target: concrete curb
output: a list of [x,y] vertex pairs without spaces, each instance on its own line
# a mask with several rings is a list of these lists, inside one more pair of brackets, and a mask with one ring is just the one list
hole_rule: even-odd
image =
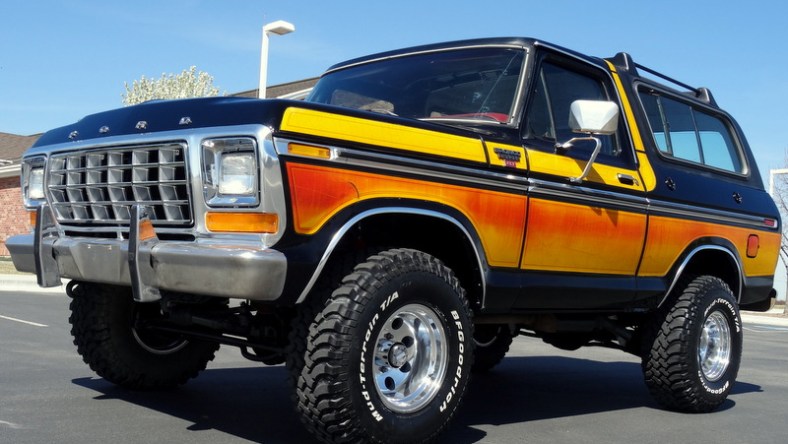
[[788,317],[783,316],[783,307],[775,308],[767,312],[758,312],[742,311],[741,315],[743,323],[751,323],[764,325],[788,327]]
[[4,291],[27,292],[61,293],[61,294],[65,295],[65,284],[69,281],[65,281],[60,287],[44,288],[38,287],[36,276],[27,274],[22,275],[10,274],[0,274],[0,290]]

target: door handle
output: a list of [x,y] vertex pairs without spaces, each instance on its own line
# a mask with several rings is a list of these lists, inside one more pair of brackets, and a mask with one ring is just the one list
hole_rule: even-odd
[[639,185],[638,180],[632,176],[628,174],[619,173],[618,172],[617,177],[620,183],[627,185],[633,186],[635,185]]

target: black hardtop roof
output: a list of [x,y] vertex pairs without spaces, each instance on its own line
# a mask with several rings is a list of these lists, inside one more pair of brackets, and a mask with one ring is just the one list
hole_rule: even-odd
[[[538,39],[527,37],[494,37],[443,42],[404,48],[369,55],[345,61],[331,66],[326,73],[369,62],[424,52],[447,50],[470,47],[493,46],[518,46],[531,48],[541,46],[551,48],[585,61],[607,69],[605,61],[609,61],[615,65],[619,72],[624,72],[633,77],[680,92],[675,86],[688,90],[683,94],[687,97],[717,108],[717,104],[708,88],[696,88],[676,80],[656,71],[634,62],[629,54],[621,52],[612,57],[603,58],[586,55],[573,50]],[[641,76],[641,70],[673,85],[673,87],[656,82],[652,79]]]
[[496,37],[492,38],[484,38],[453,41],[409,47],[364,56],[339,63],[330,67],[327,72],[342,69],[351,66],[377,60],[402,56],[416,53],[454,49],[467,47],[490,46],[513,46],[532,47],[541,45],[558,49],[562,51],[596,64],[602,63],[601,59],[595,57],[591,57],[541,40],[525,37]]

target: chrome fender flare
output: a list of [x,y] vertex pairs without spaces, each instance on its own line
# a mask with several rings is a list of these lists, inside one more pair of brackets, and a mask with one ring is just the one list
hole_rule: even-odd
[[729,249],[722,246],[714,245],[702,245],[693,249],[687,254],[682,262],[677,269],[669,286],[665,294],[657,306],[661,307],[665,301],[674,289],[680,278],[683,274],[687,266],[696,255],[702,251],[713,250],[724,252],[730,257],[732,263],[735,264],[738,282],[737,281],[736,297],[737,303],[741,301],[743,282],[743,269],[740,261],[736,254]]
[[350,219],[339,229],[333,235],[311,277],[297,299],[296,303],[299,304],[305,300],[317,281],[335,248],[340,242],[348,231],[359,222],[369,217],[384,214],[407,214],[431,217],[443,220],[451,223],[457,227],[465,236],[472,247],[480,274],[479,278],[481,283],[481,298],[482,306],[485,306],[486,296],[486,281],[484,271],[486,269],[485,264],[477,244],[471,234],[464,225],[454,218],[440,212],[429,210],[406,207],[386,207],[368,210],[358,214]]

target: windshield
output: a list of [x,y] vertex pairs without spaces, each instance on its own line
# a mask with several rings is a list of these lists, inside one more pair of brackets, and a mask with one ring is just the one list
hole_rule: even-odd
[[511,119],[525,54],[523,49],[484,47],[425,53],[380,60],[335,71],[322,76],[310,95],[307,101],[336,105],[356,109],[425,120],[473,120],[506,124]]

